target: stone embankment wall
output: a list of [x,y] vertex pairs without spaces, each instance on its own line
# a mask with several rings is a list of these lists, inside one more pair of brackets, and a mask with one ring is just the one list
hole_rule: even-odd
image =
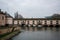
[[0,35],[3,34],[7,33],[12,32],[12,29],[14,31],[19,30],[20,30],[20,27],[14,27],[14,30],[13,29],[13,27],[9,28],[6,28],[0,29]]

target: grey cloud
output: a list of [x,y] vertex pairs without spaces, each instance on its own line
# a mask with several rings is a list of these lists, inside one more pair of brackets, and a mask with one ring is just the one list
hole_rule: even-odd
[[51,15],[55,13],[60,13],[60,0],[0,0],[0,8],[6,11],[11,14],[12,14],[13,17],[13,14],[17,11],[25,17],[43,17]]

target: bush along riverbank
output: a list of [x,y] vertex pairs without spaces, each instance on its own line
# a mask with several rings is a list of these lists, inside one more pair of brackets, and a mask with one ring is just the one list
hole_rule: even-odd
[[13,37],[21,32],[22,31],[15,31],[13,32],[8,33],[1,35],[0,36],[0,40],[7,40]]

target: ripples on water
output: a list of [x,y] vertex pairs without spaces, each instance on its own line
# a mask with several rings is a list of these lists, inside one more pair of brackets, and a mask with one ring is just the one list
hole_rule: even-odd
[[25,27],[27,28],[21,28],[25,30],[18,35],[12,38],[11,40],[60,40],[60,28],[54,28],[56,27],[52,28],[47,27],[49,28],[42,27],[44,28],[31,27],[29,28]]

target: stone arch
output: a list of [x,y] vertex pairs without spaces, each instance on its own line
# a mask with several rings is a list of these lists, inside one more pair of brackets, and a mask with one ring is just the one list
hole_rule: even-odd
[[55,25],[56,31],[59,31],[59,27],[60,25]]
[[52,30],[54,26],[55,25],[49,25],[50,29]]
[[60,25],[55,25],[56,28],[59,28]]
[[49,25],[49,27],[55,27],[53,25]]
[[43,25],[43,27],[48,27],[48,25]]

